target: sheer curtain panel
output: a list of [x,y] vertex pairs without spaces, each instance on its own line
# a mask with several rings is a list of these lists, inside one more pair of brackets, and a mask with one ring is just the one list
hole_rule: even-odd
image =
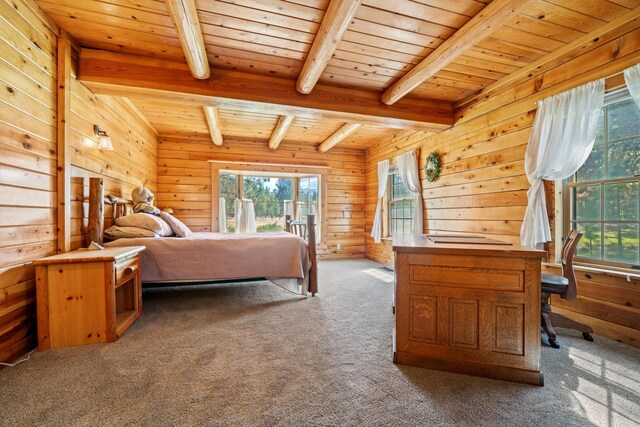
[[630,93],[636,105],[640,110],[640,63],[624,70],[624,74],[625,82]]
[[242,208],[243,204],[242,202],[243,201],[238,198],[237,197],[234,201],[234,217],[235,233],[237,234],[242,232],[241,229]]
[[220,197],[219,200],[219,207],[218,228],[219,232],[223,233],[227,233],[226,209],[226,200],[224,197]]
[[241,224],[241,233],[254,233],[257,231],[255,219],[255,215],[254,204],[251,199],[242,199],[242,214],[240,222]]
[[414,199],[413,203],[414,211],[412,221],[412,234],[417,235],[422,235],[423,229],[423,217],[422,200],[421,185],[419,177],[418,163],[417,156],[415,151],[411,151],[402,154],[396,157],[396,161],[399,173],[406,191],[412,195]]
[[378,163],[378,200],[371,235],[374,239],[374,243],[380,243],[382,235],[382,206],[383,200],[387,187],[387,180],[389,169],[389,160],[384,160]]
[[527,193],[528,203],[521,229],[520,237],[522,245],[534,247],[551,240],[551,236],[546,207],[543,180],[561,180],[570,177],[583,165],[592,150],[604,100],[604,78],[552,96],[538,102],[538,108],[525,155],[525,172],[531,186]]
[[303,202],[296,202],[296,211],[295,220],[298,221],[302,221],[302,214],[304,207],[305,203]]
[[290,219],[294,219],[294,215],[293,202],[292,200],[284,200],[283,203],[283,209],[285,218],[288,214],[290,217]]

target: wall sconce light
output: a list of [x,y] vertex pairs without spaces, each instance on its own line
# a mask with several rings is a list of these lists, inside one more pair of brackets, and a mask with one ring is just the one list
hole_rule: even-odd
[[98,144],[98,149],[101,150],[112,151],[113,147],[110,138],[106,132],[106,131],[102,130],[98,125],[94,125],[94,129],[95,135],[99,137]]

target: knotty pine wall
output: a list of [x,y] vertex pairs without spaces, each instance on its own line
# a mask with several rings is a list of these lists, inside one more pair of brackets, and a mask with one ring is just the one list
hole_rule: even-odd
[[56,70],[57,29],[21,0],[8,1],[0,0],[0,361],[8,361],[36,346],[35,297],[34,268],[29,264],[32,260],[55,253],[56,189]]
[[[211,165],[206,160],[213,159],[218,160],[289,164],[325,164],[331,166],[331,172],[326,175],[327,185],[327,209],[325,215],[327,222],[327,241],[318,245],[318,256],[327,258],[364,257],[364,151],[337,147],[324,154],[318,153],[314,146],[284,141],[276,151],[269,150],[266,141],[234,139],[225,138],[224,146],[218,147],[213,145],[208,135],[188,137],[161,136],[158,148],[158,207],[172,207],[175,215],[195,231],[211,231]],[[341,243],[341,250],[337,249],[336,244]]]
[[[377,189],[377,162],[412,149],[420,149],[420,168],[424,167],[427,156],[433,151],[438,151],[442,162],[441,176],[437,182],[429,183],[421,170],[424,205],[424,232],[479,233],[517,244],[527,201],[526,192],[529,186],[524,170],[524,155],[535,113],[536,101],[595,79],[611,76],[640,61],[640,23],[633,22],[624,27],[593,41],[572,53],[571,57],[556,61],[500,90],[456,112],[456,125],[438,134],[429,136],[419,132],[403,131],[367,150],[366,161],[366,257],[391,266],[394,262],[390,241],[375,244],[370,236],[376,205]],[[557,303],[564,311],[592,325],[597,333],[635,345],[640,343],[640,289],[619,276],[590,274],[591,278],[581,277],[581,292],[577,301]],[[612,78],[610,86],[620,84],[620,78]],[[603,283],[610,288],[603,292],[599,285]]]
[[[157,135],[127,99],[94,94],[74,78],[72,83],[71,118],[71,177],[71,191],[72,195],[71,210],[71,246],[72,250],[86,245],[85,241],[88,213],[89,177],[100,177],[104,179],[105,192],[129,199],[131,191],[134,187],[143,184],[155,193],[157,189]],[[97,140],[92,127],[97,124],[110,135],[114,151],[102,151],[97,149]],[[105,205],[105,228],[112,225],[112,211],[110,205]]]
[[[36,345],[35,276],[30,261],[56,253],[56,83],[57,27],[28,0],[0,1],[0,336],[0,361],[11,360]],[[83,246],[87,214],[88,176],[105,177],[105,191],[128,198],[132,187],[144,183],[155,192],[157,185],[157,135],[126,100],[107,96],[96,96],[74,78],[71,103],[72,226],[72,249]],[[109,132],[114,146],[113,152],[98,151],[93,124],[98,124]],[[104,216],[109,216],[111,212],[108,208]]]

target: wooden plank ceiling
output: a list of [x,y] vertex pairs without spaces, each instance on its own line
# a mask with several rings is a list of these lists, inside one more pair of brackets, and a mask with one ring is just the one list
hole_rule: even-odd
[[[628,13],[640,4],[638,0],[532,0],[526,1],[484,0],[364,0],[341,12],[336,9],[331,12],[333,19],[349,19],[317,83],[352,90],[373,91],[381,95],[395,84],[401,85],[406,74],[438,48],[442,50],[457,37],[470,35],[474,37],[471,43],[456,45],[445,53],[460,52],[407,93],[407,98],[422,100],[440,100],[456,106],[488,86],[594,30]],[[200,0],[195,2],[212,76],[219,70],[232,70],[253,74],[297,80],[318,33],[331,0]],[[176,29],[165,2],[156,0],[36,0],[40,6],[84,47],[182,62],[186,59]],[[161,134],[188,134],[209,133],[202,107],[144,95],[131,99]],[[268,140],[280,118],[280,114],[219,108],[219,121],[223,137],[257,138]],[[346,121],[330,118],[297,118],[293,120],[283,139],[318,145],[343,126]],[[363,148],[395,131],[381,125],[365,124],[344,140],[341,145]],[[482,12],[487,6],[492,14],[503,10],[506,18],[497,25],[482,21]]]

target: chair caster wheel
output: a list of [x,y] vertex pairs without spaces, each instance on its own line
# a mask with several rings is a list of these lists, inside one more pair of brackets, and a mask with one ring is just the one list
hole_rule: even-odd
[[549,344],[552,348],[559,349],[560,347],[560,346],[555,338],[549,338],[548,340]]
[[587,341],[592,342],[594,341],[593,337],[587,332],[583,332],[582,334],[583,338]]

